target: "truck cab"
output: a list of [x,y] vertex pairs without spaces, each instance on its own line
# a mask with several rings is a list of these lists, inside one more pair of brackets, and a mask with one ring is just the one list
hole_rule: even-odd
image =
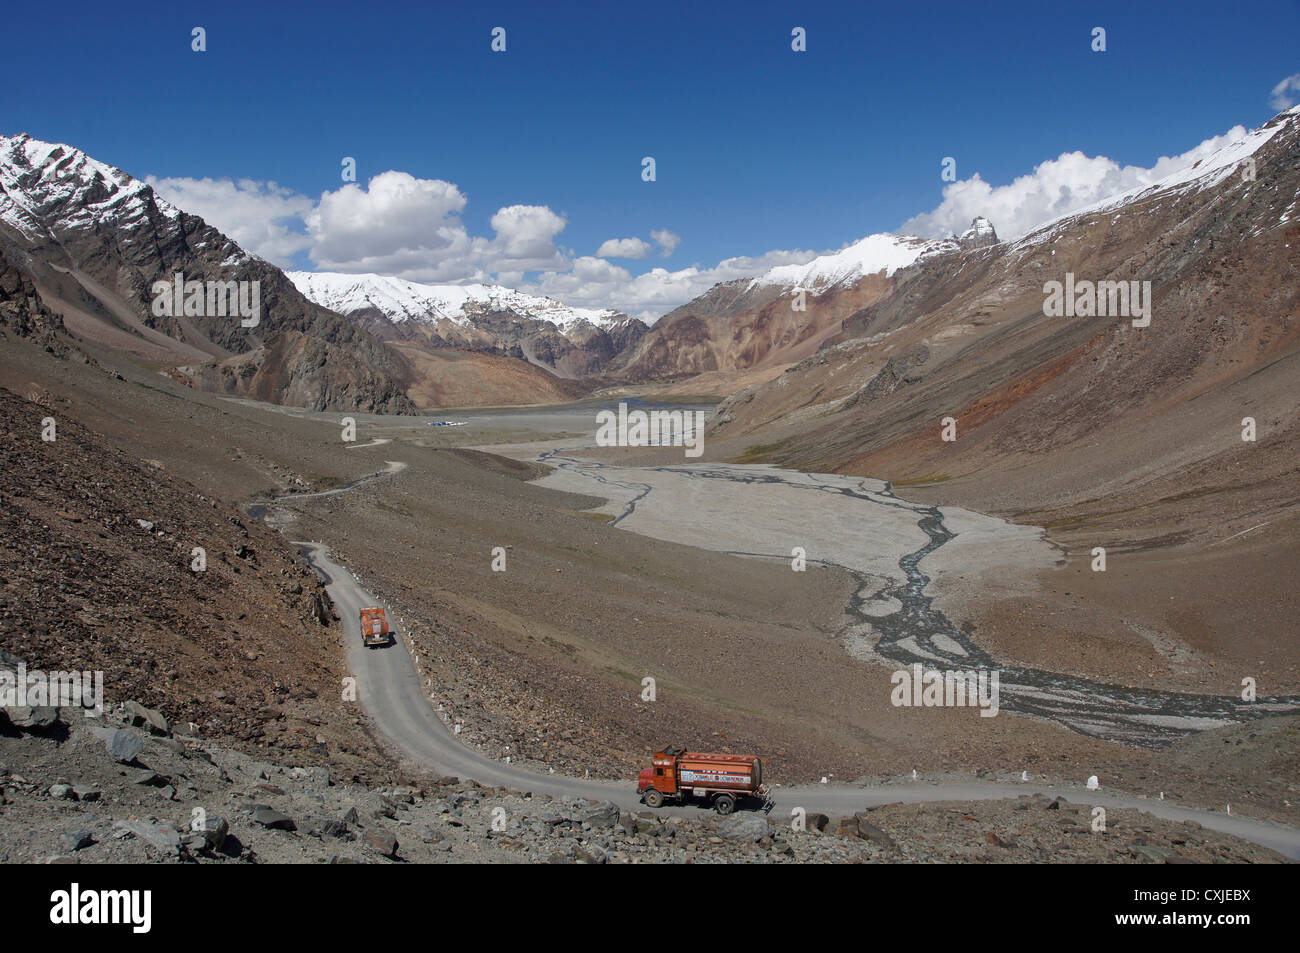
[[[653,755],[652,766],[639,772],[638,783],[638,791],[650,807],[658,807],[665,799],[677,797],[680,793],[678,783],[676,764],[676,757],[682,753],[681,749],[669,746]],[[655,794],[647,792],[655,792],[663,797],[656,798]],[[656,800],[660,803],[650,803]]]

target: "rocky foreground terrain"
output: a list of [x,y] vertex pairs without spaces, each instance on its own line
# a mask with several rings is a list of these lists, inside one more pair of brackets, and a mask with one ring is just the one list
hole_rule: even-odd
[[790,820],[745,810],[723,819],[703,810],[691,816],[622,811],[613,803],[555,798],[520,790],[484,787],[454,778],[428,778],[383,788],[343,782],[326,767],[265,761],[196,735],[173,731],[161,714],[129,701],[93,719],[51,709],[9,709],[0,719],[0,863],[384,863],[526,862],[557,863],[843,863],[1030,862],[1243,863],[1284,861],[1275,853],[1187,823],[1177,824],[1123,809],[1107,812],[1105,832],[1096,831],[1087,805],[1030,796],[1003,802],[892,804],[837,819],[810,813],[803,830],[794,830]]
[[[356,713],[337,704],[342,669],[337,622],[319,579],[276,534],[169,474],[162,461],[135,458],[74,422],[67,403],[37,388],[30,401],[0,388],[0,533],[6,542],[0,549],[0,649],[43,671],[103,671],[105,696],[111,703],[135,698],[174,719],[201,725],[205,736],[227,738],[257,749],[300,753],[309,762],[366,774],[385,762]],[[54,421],[54,441],[41,440],[45,420]],[[198,550],[203,552],[203,569],[194,569]]]

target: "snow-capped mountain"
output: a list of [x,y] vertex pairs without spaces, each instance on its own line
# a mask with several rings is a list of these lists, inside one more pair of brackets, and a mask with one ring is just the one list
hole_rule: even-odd
[[[132,230],[148,223],[177,226],[184,212],[158,196],[150,186],[117,168],[94,159],[73,146],[37,140],[25,134],[10,137],[0,136],[0,223],[7,225],[28,241],[39,242],[53,239],[59,233],[111,228]],[[249,258],[233,241],[225,240],[226,259],[231,266]]]
[[308,299],[354,320],[381,338],[437,348],[451,347],[523,359],[565,379],[597,375],[615,358],[649,330],[643,322],[613,310],[573,308],[551,298],[532,295],[494,284],[435,285],[370,274],[291,272],[288,276]]
[[[441,369],[408,349],[455,347],[481,352],[487,360],[517,357],[564,379],[593,376],[646,331],[644,323],[611,310],[571,308],[555,300],[486,285],[436,286],[365,275],[286,275],[187,211],[162,199],[150,185],[71,146],[20,135],[0,138],[0,253],[31,281],[53,312],[67,315],[69,331],[174,370],[172,374],[201,388],[303,406],[388,412],[410,411],[407,388],[420,389],[425,375]],[[257,281],[260,287],[261,322],[251,328],[221,315],[154,315],[152,309],[154,282],[172,280],[178,271],[189,281]],[[543,378],[525,376],[528,395],[550,395]],[[454,400],[456,395],[438,391],[438,399]]]
[[550,323],[567,333],[582,322],[607,330],[629,320],[626,315],[611,309],[590,309],[570,307],[553,298],[531,295],[498,285],[475,284],[449,285],[426,284],[372,274],[351,274],[295,271],[286,273],[303,294],[317,303],[343,314],[350,314],[374,308],[396,323],[406,321],[428,322],[445,319],[466,326],[472,325],[476,316],[508,312]]
[[998,244],[999,240],[991,222],[978,216],[963,234],[934,240],[884,233],[870,235],[839,250],[802,264],[777,266],[757,277],[720,283],[702,295],[660,319],[646,336],[615,362],[617,372],[636,379],[720,371],[733,372],[801,360],[833,340],[842,330],[844,320],[885,294],[899,271]]
[[967,249],[988,246],[998,244],[999,239],[991,222],[982,216],[978,216],[972,221],[971,225],[961,236],[957,236],[955,240],[961,248]]
[[751,281],[749,287],[770,286],[819,292],[836,285],[854,284],[864,276],[882,274],[889,278],[898,270],[928,258],[969,248],[995,244],[998,240],[992,223],[980,216],[963,235],[940,239],[927,239],[883,233],[870,235],[836,252],[818,257],[805,264],[777,266]]
[[927,255],[941,252],[950,244],[945,240],[931,241],[910,237],[882,233],[868,236],[832,254],[820,256],[805,264],[776,266],[751,281],[750,287],[764,285],[812,291],[821,291],[833,285],[855,282],[864,276],[883,272],[887,277]]
[[[1300,108],[1293,108],[1187,167],[1054,220],[1017,239],[901,269],[889,281],[868,281],[809,297],[805,325],[840,325],[823,347],[723,402],[712,419],[711,439],[775,449],[753,461],[834,472],[887,473],[897,481],[982,483],[983,501],[1034,500],[1034,520],[1051,518],[1081,539],[1142,539],[1146,551],[1170,545],[1192,553],[1242,532],[1295,518],[1295,494],[1273,490],[1292,485],[1300,441],[1295,398],[1300,355]],[[1106,285],[1131,292],[1064,318],[1046,306],[1047,286],[1072,276],[1089,290]],[[790,313],[788,292],[757,313],[734,315],[723,331],[737,338]],[[965,428],[957,445],[937,439],[934,424],[949,414]],[[1132,515],[1146,505],[1156,515],[1136,537]],[[1258,445],[1236,428],[1268,420]],[[1194,512],[1211,512],[1196,537]]]
[[[50,311],[63,315],[68,331],[106,347],[171,369],[174,376],[202,388],[303,406],[382,412],[406,412],[413,409],[404,392],[403,370],[381,342],[344,318],[308,301],[276,267],[246,252],[218,230],[158,196],[150,185],[69,145],[44,142],[24,134],[0,138],[0,254],[30,281]],[[258,286],[259,318],[254,326],[221,314],[153,314],[154,282],[172,281],[178,271],[189,281],[244,281]]]
[[[740,371],[801,361],[821,349],[909,319],[918,301],[893,292],[900,286],[922,288],[931,277],[959,268],[967,260],[978,260],[983,268],[993,259],[1053,244],[1066,232],[1077,234],[1087,224],[1099,225],[1135,208],[1163,209],[1185,202],[1195,204],[1251,174],[1248,160],[1261,164],[1300,123],[1300,107],[1293,107],[1232,143],[1175,172],[1049,222],[1012,241],[1000,242],[990,221],[977,217],[963,235],[931,240],[877,233],[804,264],[779,266],[753,278],[721,283],[659,320],[637,346],[619,359],[616,370],[635,379],[718,371]],[[1277,222],[1285,223],[1294,217],[1300,201],[1291,195]],[[1261,193],[1276,187],[1276,176],[1266,179],[1258,172]],[[1001,291],[991,291],[989,300],[1000,301]],[[803,292],[803,308],[793,307]]]

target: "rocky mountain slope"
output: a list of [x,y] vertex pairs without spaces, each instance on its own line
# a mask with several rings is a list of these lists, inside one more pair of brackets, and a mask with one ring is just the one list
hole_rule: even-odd
[[[785,427],[789,432],[769,459],[804,467],[852,472],[880,466],[899,478],[941,473],[950,478],[986,466],[1008,471],[1048,458],[1056,475],[1041,490],[1057,496],[1101,488],[1086,458],[1145,431],[1165,431],[1159,443],[1143,442],[1139,450],[1146,479],[1214,456],[1257,449],[1242,442],[1240,420],[1255,408],[1259,449],[1294,436],[1292,387],[1300,308],[1300,225],[1295,218],[1300,185],[1300,112],[1291,109],[1248,139],[1164,183],[1049,224],[1020,240],[944,255],[900,271],[874,300],[844,317],[840,332],[774,382],[734,395],[719,411],[713,433],[734,438],[762,428]],[[1151,282],[1151,325],[1129,316],[1062,317],[1045,314],[1048,282],[1064,282]],[[940,418],[957,419],[957,441],[940,440]],[[1238,171],[1240,160],[1253,154],[1258,176],[1252,182]],[[1070,451],[1076,466],[1063,463],[1061,452]],[[1194,399],[1202,410],[1182,413]]]
[[[276,534],[171,476],[159,461],[135,459],[77,424],[62,400],[42,395],[40,404],[0,389],[0,535],[13,545],[0,546],[0,647],[34,671],[102,671],[105,700],[110,704],[135,699],[206,737],[294,753],[306,763],[334,762],[364,773],[377,763],[377,752],[357,723],[335,703],[342,666],[331,606],[317,577]],[[42,440],[48,418],[54,419],[53,440]],[[202,569],[195,569],[196,548],[203,550]],[[347,752],[362,751],[360,763]]]
[[[62,315],[70,332],[84,339],[153,363],[187,366],[183,372],[199,386],[225,393],[321,409],[408,412],[413,409],[403,390],[406,369],[398,356],[352,322],[305,299],[279,269],[245,252],[214,228],[159,198],[150,186],[71,147],[20,136],[0,137],[0,252],[31,281],[51,310]],[[245,327],[239,318],[215,315],[155,315],[153,282],[171,280],[178,272],[188,281],[259,281],[260,315],[256,326]]]
[[[937,258],[918,268],[901,269],[877,299],[848,315],[824,347],[766,383],[743,389],[717,409],[706,452],[821,472],[856,473],[887,479],[909,500],[965,506],[1044,528],[1062,551],[1062,567],[1035,577],[1029,594],[1010,593],[1007,580],[970,578],[943,606],[996,655],[1051,669],[1146,684],[1226,685],[1213,660],[1235,656],[1234,681],[1259,671],[1274,685],[1293,685],[1300,672],[1292,635],[1299,604],[1292,581],[1300,554],[1300,504],[1293,490],[1300,478],[1300,224],[1300,110],[1292,109],[1236,144],[1161,183],[1052,222],[1022,239]],[[1052,285],[1108,281],[1149,284],[1150,316],[1055,316]],[[1106,550],[1107,572],[1093,569],[1096,549]]]
[[415,343],[431,348],[456,348],[525,360],[567,380],[596,375],[647,332],[645,323],[612,310],[572,308],[552,298],[529,295],[497,285],[428,285],[391,277],[290,271],[289,276],[303,294],[320,305],[350,317],[381,339]]
[[636,344],[612,363],[611,372],[630,380],[660,379],[720,372],[736,374],[757,369],[777,369],[810,356],[842,333],[843,322],[883,298],[894,286],[899,270],[919,267],[998,241],[992,225],[981,217],[962,236],[935,241],[885,234],[871,235],[835,253],[821,256],[806,264],[774,267],[760,277],[724,282],[660,319]]

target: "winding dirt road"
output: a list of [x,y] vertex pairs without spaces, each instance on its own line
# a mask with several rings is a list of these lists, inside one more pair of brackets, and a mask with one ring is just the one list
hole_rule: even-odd
[[[627,810],[641,807],[633,780],[617,784],[542,773],[487,758],[461,744],[437,714],[403,640],[382,650],[362,647],[358,615],[361,606],[378,604],[344,566],[334,561],[322,543],[297,542],[323,580],[343,620],[349,668],[357,679],[358,699],[366,712],[397,749],[427,769],[492,785],[503,786],[552,795],[611,800]],[[838,817],[871,806],[897,802],[918,803],[946,800],[989,800],[1033,794],[1065,798],[1075,803],[1112,808],[1132,808],[1175,821],[1193,820],[1210,829],[1232,834],[1300,860],[1300,830],[1254,819],[1182,807],[1166,801],[1033,784],[973,783],[916,783],[873,786],[825,785],[779,788],[774,793],[773,817],[789,818],[794,807]],[[661,810],[683,814],[698,813],[702,807],[674,807]]]
[[[581,779],[539,772],[489,758],[462,745],[439,716],[404,641],[378,650],[366,649],[361,642],[359,608],[379,603],[319,542],[295,541],[323,581],[342,618],[349,669],[357,680],[358,701],[379,729],[401,753],[427,769],[488,784],[552,795],[612,801],[627,810],[641,808],[633,779],[621,783]],[[883,784],[874,786],[833,784],[776,788],[773,794],[773,817],[788,819],[795,808],[840,817],[868,807],[892,803],[1004,799],[1029,794],[1063,798],[1080,805],[1134,809],[1174,821],[1194,821],[1206,828],[1240,837],[1300,860],[1300,830],[1267,821],[1180,806],[1168,801],[1030,783],[1019,784],[968,782]],[[282,497],[249,507],[250,514],[260,519],[270,515],[269,507],[347,492],[402,471],[408,465],[387,460],[385,469],[328,491]],[[928,553],[943,536],[941,515],[906,503],[934,522],[926,531]],[[704,807],[664,807],[660,810],[676,814],[698,814]],[[838,495],[857,496],[853,488],[827,487],[819,481],[815,484]],[[650,489],[633,484],[634,498],[644,501]],[[914,592],[924,587],[923,576],[907,580]],[[896,507],[903,501],[875,492]],[[587,465],[591,462],[572,460],[565,463]],[[923,554],[915,553],[912,568]],[[622,515],[631,515],[635,502]]]

